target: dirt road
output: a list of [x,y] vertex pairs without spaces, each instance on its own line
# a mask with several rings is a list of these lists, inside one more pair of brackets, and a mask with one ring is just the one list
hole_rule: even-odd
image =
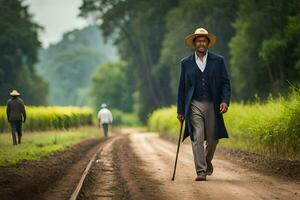
[[[213,163],[215,169],[213,175],[207,177],[207,181],[199,182],[194,181],[196,175],[195,172],[191,146],[188,142],[181,145],[175,181],[171,181],[173,171],[176,148],[177,143],[162,138],[157,133],[148,133],[135,129],[125,129],[120,133],[107,138],[86,140],[65,151],[46,157],[39,161],[29,161],[10,167],[0,168],[0,199],[6,200],[31,199],[39,199],[52,200],[69,199],[80,181],[88,163],[92,163],[90,169],[85,178],[77,199],[84,200],[110,199],[123,200],[180,200],[190,199],[233,200],[237,199],[248,200],[272,199],[295,200],[300,200],[300,183],[299,176],[292,177],[278,176],[271,173],[264,173],[250,166],[237,162],[238,156],[228,155],[217,149]],[[299,174],[299,162],[294,165],[288,167],[298,170],[290,170]],[[247,159],[249,158],[248,154],[243,154]]]
[[198,182],[194,181],[195,173],[191,147],[189,144],[182,145],[180,152],[176,180],[171,182],[176,148],[176,144],[163,139],[154,133],[132,133],[123,135],[112,142],[106,149],[104,155],[99,157],[100,161],[93,170],[93,180],[87,181],[85,184],[84,194],[82,194],[82,199],[162,199],[167,200],[172,199],[228,199],[232,200],[237,199],[249,200],[268,199],[280,199],[285,200],[300,199],[300,183],[296,180],[294,181],[268,176],[252,170],[248,168],[242,167],[226,160],[217,153],[213,162],[215,169],[214,175],[208,177],[207,181],[203,182]]

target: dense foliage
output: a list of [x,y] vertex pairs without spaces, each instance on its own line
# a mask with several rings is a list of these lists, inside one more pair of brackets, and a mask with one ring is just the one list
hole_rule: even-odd
[[166,0],[160,1],[126,0],[83,0],[81,8],[81,15],[85,17],[92,16],[99,25],[105,36],[114,38],[122,59],[128,63],[127,67],[132,72],[130,77],[135,87],[135,93],[139,100],[134,103],[139,110],[139,116],[145,120],[149,112],[156,108],[174,104],[176,100],[177,90],[180,68],[180,60],[193,52],[184,45],[184,38],[198,27],[204,27],[217,36],[218,40],[217,44],[211,51],[222,55],[225,59],[232,80],[233,100],[255,100],[255,93],[265,100],[271,92],[275,97],[278,93],[287,94],[289,84],[286,82],[299,83],[300,70],[299,66],[300,60],[300,17],[299,13],[300,7],[300,1],[294,0],[268,0],[264,1],[252,0],[213,0],[209,1],[201,0]]
[[105,103],[111,108],[121,110],[127,112],[133,112],[133,94],[132,96],[133,87],[130,83],[129,77],[130,77],[128,73],[126,73],[127,68],[127,64],[124,62],[108,62],[103,65],[97,69],[97,71],[93,74],[90,94],[93,106],[97,110],[101,109],[101,104]]
[[14,89],[16,89],[21,92],[23,99],[29,104],[34,105],[47,104],[47,97],[48,87],[41,77],[37,75],[33,67],[37,60],[37,53],[40,46],[40,43],[38,39],[38,33],[42,28],[32,20],[32,16],[28,12],[28,8],[19,0],[0,0],[0,11],[1,15],[0,20],[0,92],[0,105],[5,105],[9,96],[9,92]]

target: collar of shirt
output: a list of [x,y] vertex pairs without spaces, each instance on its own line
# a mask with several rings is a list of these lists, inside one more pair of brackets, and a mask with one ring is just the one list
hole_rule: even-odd
[[207,57],[208,53],[207,51],[204,57],[203,56],[203,61],[201,61],[201,60],[198,56],[196,52],[195,53],[195,61],[200,70],[203,72],[205,68],[207,61]]

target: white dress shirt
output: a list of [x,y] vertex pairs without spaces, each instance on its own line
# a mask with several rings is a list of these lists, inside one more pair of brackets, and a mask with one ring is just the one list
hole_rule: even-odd
[[101,124],[107,124],[112,122],[113,120],[112,113],[106,108],[102,108],[98,113],[97,118],[100,120]]
[[201,61],[201,60],[198,56],[196,52],[195,53],[195,60],[197,65],[202,72],[206,69],[205,68],[207,61],[207,57],[208,53],[207,51],[204,57],[203,56],[203,61]]

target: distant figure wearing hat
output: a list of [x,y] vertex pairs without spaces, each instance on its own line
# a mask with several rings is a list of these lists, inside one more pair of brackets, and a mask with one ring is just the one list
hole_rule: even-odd
[[22,120],[25,124],[26,118],[26,112],[23,100],[19,97],[20,95],[20,93],[16,90],[14,90],[10,93],[11,99],[8,100],[7,105],[7,110],[6,108],[8,122],[10,123],[12,132],[13,145],[21,144],[22,130]]
[[216,37],[203,28],[197,28],[194,33],[186,37],[185,40],[187,46],[195,50],[193,54],[181,60],[181,72],[178,90],[177,112],[179,121],[182,122],[185,120],[185,128],[183,140],[189,136],[190,136],[192,143],[192,147],[196,172],[197,174],[196,181],[202,181],[206,180],[206,176],[213,174],[213,168],[212,161],[219,138],[228,138],[228,136],[224,123],[222,114],[226,113],[229,105],[231,93],[230,82],[225,65],[224,59],[220,56],[209,52],[208,49],[214,46],[216,42]]
[[104,136],[107,137],[108,133],[109,124],[112,125],[113,119],[113,117],[111,111],[108,109],[106,104],[102,104],[101,107],[101,108],[98,113],[97,117],[101,126],[102,126],[104,132]]

